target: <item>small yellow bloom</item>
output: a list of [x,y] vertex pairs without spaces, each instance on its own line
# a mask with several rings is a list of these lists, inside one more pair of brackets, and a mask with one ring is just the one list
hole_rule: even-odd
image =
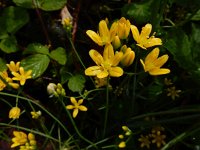
[[121,139],[125,138],[124,137],[124,135],[121,134],[117,136],[120,138]]
[[154,138],[152,141],[153,144],[154,142],[159,149],[161,147],[161,145],[165,145],[167,143],[163,140],[166,138],[166,135],[162,135],[160,131],[159,131],[154,134],[152,134],[152,138]]
[[15,107],[11,108],[11,110],[9,112],[9,118],[12,119],[18,119],[20,115],[21,110],[19,109],[21,108]]
[[128,19],[126,20],[123,16],[121,19],[113,23],[110,30],[116,32],[116,33],[120,39],[125,39],[129,36],[131,25],[130,21]]
[[27,141],[27,136],[24,132],[18,131],[13,131],[13,135],[16,137],[12,138],[13,145],[12,143],[11,148],[18,147],[16,146],[24,145]]
[[34,111],[31,111],[32,118],[34,119],[38,119],[41,115],[42,114],[41,111],[36,111],[38,112]]
[[73,112],[73,117],[74,119],[77,115],[80,109],[81,112],[82,111],[87,111],[87,107],[86,107],[80,104],[84,103],[83,102],[83,99],[78,100],[78,103],[77,101],[74,97],[70,97],[70,100],[73,105],[68,105],[67,104],[66,109],[70,109],[68,110],[73,109],[74,109]]
[[6,64],[10,71],[13,72],[18,72],[20,67],[20,62],[17,62],[16,65],[14,61],[10,61],[10,64]]
[[167,96],[171,96],[172,100],[175,100],[176,97],[179,97],[179,92],[180,94],[181,90],[176,90],[176,88],[174,85],[173,87],[167,88],[168,93]]
[[115,36],[115,32],[109,30],[107,24],[105,20],[101,20],[99,23],[99,34],[97,31],[97,33],[91,30],[87,30],[86,33],[92,40],[100,46],[107,45],[105,44],[110,44],[113,40]]
[[137,140],[141,142],[140,148],[141,146],[141,148],[146,147],[149,149],[150,147],[151,141],[150,143],[149,136],[146,136],[140,135],[140,138]]
[[118,147],[121,148],[125,148],[126,146],[126,142],[123,141],[119,143]]
[[144,49],[154,46],[158,45],[162,45],[162,40],[159,38],[155,38],[154,35],[150,37],[149,36],[151,32],[152,28],[152,25],[150,24],[146,24],[142,29],[141,33],[139,33],[138,28],[136,26],[132,25],[131,24],[131,29],[134,40],[136,41],[138,46]]
[[167,61],[169,56],[167,54],[160,57],[158,57],[159,53],[160,50],[158,48],[154,48],[146,57],[144,61],[141,58],[140,61],[143,66],[145,72],[149,72],[150,75],[161,75],[170,73],[170,70],[165,68],[161,68]]
[[121,40],[120,42],[119,36],[116,35],[113,40],[112,43],[112,44],[114,48],[114,49],[118,49],[121,45]]
[[32,70],[24,71],[24,68],[22,67],[19,68],[19,73],[15,72],[12,72],[12,75],[15,76],[11,79],[14,80],[19,80],[20,81],[20,85],[24,85],[27,79],[29,79],[33,76],[31,76],[32,72]]
[[121,48],[121,50],[124,54],[120,62],[124,67],[126,67],[130,66],[133,62],[135,58],[135,53],[129,46],[128,49],[126,45],[123,45]]
[[86,69],[85,71],[85,75],[90,76],[97,76],[99,78],[104,78],[108,76],[115,77],[119,77],[123,75],[123,69],[117,66],[121,60],[123,53],[121,52],[117,52],[119,53],[114,54],[113,46],[110,44],[106,46],[105,46],[103,54],[103,58],[102,55],[100,53],[95,50],[94,49],[90,50],[89,54],[90,56],[97,65],[98,66],[93,66]]

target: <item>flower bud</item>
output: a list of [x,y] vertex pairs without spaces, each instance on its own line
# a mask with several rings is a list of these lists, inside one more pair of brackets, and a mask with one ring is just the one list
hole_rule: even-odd
[[121,45],[121,40],[120,42],[119,36],[115,36],[112,42],[112,44],[114,48],[114,49],[118,49]]
[[13,107],[9,112],[9,118],[12,119],[10,118],[14,119],[18,119],[20,115],[21,110],[19,110],[21,109],[17,107]]

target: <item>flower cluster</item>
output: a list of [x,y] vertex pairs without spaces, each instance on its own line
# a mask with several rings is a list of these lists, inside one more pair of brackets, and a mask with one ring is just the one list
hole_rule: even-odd
[[12,119],[18,119],[20,115],[21,111],[19,107],[15,106],[16,107],[12,107],[9,112],[9,118]]
[[142,148],[147,147],[145,148],[150,149],[150,145],[152,144],[156,144],[157,149],[158,148],[161,148],[161,146],[166,144],[165,140],[166,136],[166,135],[163,134],[164,130],[165,130],[164,127],[163,127],[159,125],[152,127],[151,131],[152,132],[146,135],[141,134],[139,138],[138,139],[139,143],[140,141],[140,147]]
[[[8,85],[15,89],[18,89],[20,85],[23,86],[25,84],[26,80],[31,78],[32,70],[25,71],[23,67],[20,66],[20,62],[15,63],[14,61],[11,61],[10,64],[7,64],[8,69],[10,73],[11,73],[13,77],[9,77],[8,71],[6,70],[5,70],[1,72],[0,73],[1,78],[0,79],[0,91],[1,91]],[[15,80],[20,82],[18,83],[12,82]]]
[[59,82],[57,85],[54,83],[49,83],[47,87],[47,91],[51,98],[53,96],[59,97],[59,94],[61,96],[65,96],[66,95],[65,90]]
[[31,133],[28,134],[28,135],[25,133],[21,131],[13,131],[14,138],[13,136],[12,140],[13,144],[12,143],[11,148],[14,148],[20,146],[20,149],[18,150],[35,150],[37,147],[37,143],[35,139],[35,135]]
[[[99,29],[97,33],[91,30],[87,30],[86,34],[91,38],[94,42],[103,47],[103,54],[102,54],[96,50],[92,49],[89,51],[89,55],[96,64],[97,65],[89,67],[85,71],[85,75],[90,76],[95,76],[98,78],[105,78],[109,76],[112,77],[118,77],[122,76],[124,72],[122,68],[130,66],[133,62],[135,58],[135,53],[132,48],[127,46],[127,42],[123,41],[128,41],[129,35],[131,30],[133,39],[135,40],[137,46],[143,49],[147,50],[147,48],[155,46],[162,45],[162,40],[155,37],[155,33],[151,36],[150,36],[152,29],[152,24],[146,24],[142,29],[141,34],[136,26],[131,24],[129,20],[123,17],[120,19],[112,23],[110,29],[106,20],[101,20],[99,23]],[[146,56],[145,60],[141,59],[140,60],[145,72],[149,72],[150,75],[161,75],[170,73],[170,70],[166,68],[160,68],[168,61],[168,55],[166,54],[158,58],[160,52],[159,48],[155,48]]]
[[118,135],[119,140],[120,138],[120,143],[118,145],[119,148],[125,148],[126,147],[126,143],[128,140],[127,141],[128,137],[132,134],[132,131],[126,126],[122,126],[123,133]]

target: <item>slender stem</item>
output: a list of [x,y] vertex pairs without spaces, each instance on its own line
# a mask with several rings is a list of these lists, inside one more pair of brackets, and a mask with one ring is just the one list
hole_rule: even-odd
[[107,79],[106,93],[106,108],[105,113],[104,124],[103,135],[103,139],[105,137],[107,125],[108,118],[109,104],[109,76]]

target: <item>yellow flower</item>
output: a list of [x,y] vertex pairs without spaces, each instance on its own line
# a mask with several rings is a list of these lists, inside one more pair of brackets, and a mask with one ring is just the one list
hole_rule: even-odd
[[113,48],[111,44],[110,44],[106,46],[105,46],[103,54],[103,58],[102,55],[100,53],[95,50],[90,50],[89,54],[90,56],[97,65],[98,66],[93,66],[86,69],[85,71],[85,75],[90,76],[97,76],[99,78],[104,78],[108,76],[117,77],[119,77],[123,75],[123,69],[117,66],[119,63],[123,55],[124,54],[121,52],[116,53],[115,55],[114,52]]
[[14,61],[10,61],[10,64],[6,64],[10,71],[13,72],[18,72],[19,71],[20,63],[21,62],[17,62],[16,65]]
[[121,148],[125,148],[126,147],[126,143],[123,141],[119,143],[118,147]]
[[112,43],[112,44],[114,48],[114,49],[118,49],[121,45],[121,40],[120,42],[119,36],[116,35],[113,40]]
[[18,147],[16,146],[24,145],[27,141],[27,136],[24,132],[18,131],[13,131],[13,135],[16,137],[12,138],[13,145],[12,143],[11,148]]
[[77,101],[74,97],[70,97],[70,100],[73,105],[68,105],[67,104],[66,109],[74,109],[73,112],[73,117],[74,119],[77,115],[80,109],[81,112],[82,111],[87,111],[87,107],[86,107],[80,104],[84,103],[83,102],[83,99],[78,100],[78,103]]
[[135,53],[129,46],[128,49],[126,45],[123,45],[121,48],[121,50],[124,54],[120,62],[124,67],[126,67],[130,66],[133,62],[135,58]]
[[142,29],[141,33],[139,33],[138,28],[136,26],[132,25],[131,24],[131,29],[134,40],[136,41],[138,46],[144,49],[154,46],[158,45],[162,45],[162,40],[159,38],[155,38],[153,34],[150,38],[149,36],[151,32],[152,28],[152,25],[150,24],[146,24]]
[[123,16],[121,19],[113,23],[110,30],[113,31],[115,31],[117,35],[118,35],[120,39],[125,39],[129,36],[131,25],[130,21],[128,19],[126,20]]
[[99,23],[99,34],[97,31],[97,33],[91,30],[87,30],[86,33],[92,40],[100,46],[107,45],[105,44],[110,44],[113,40],[115,36],[115,32],[109,30],[107,24],[105,20],[101,20]]
[[19,80],[21,85],[24,85],[26,81],[26,80],[31,78],[32,70],[24,71],[24,68],[22,67],[19,68],[19,73],[15,72],[12,72],[12,75],[15,76],[11,79],[14,80]]
[[179,92],[180,94],[181,90],[176,90],[176,87],[174,86],[172,87],[171,87],[167,89],[168,93],[167,96],[171,96],[171,97],[174,101],[176,97],[179,97]]
[[21,108],[15,107],[11,108],[11,110],[9,112],[9,118],[12,119],[18,119],[20,115],[21,110],[19,109]]
[[149,72],[150,75],[161,75],[170,73],[170,70],[165,68],[161,68],[166,62],[168,60],[168,56],[167,54],[160,57],[158,57],[159,53],[160,50],[158,48],[154,48],[146,57],[144,62],[141,58],[140,60],[141,64],[142,64],[145,71],[145,72]]
[[154,138],[152,141],[152,143],[156,143],[156,145],[159,149],[161,146],[161,145],[165,145],[166,144],[164,140],[166,137],[166,135],[162,135],[160,131],[159,131],[154,134],[152,134],[152,138]]
[[[0,76],[1,75],[4,80],[5,78],[5,80],[12,88],[17,89],[19,88],[19,84],[17,83],[13,83],[13,81],[9,76],[8,78],[8,74],[6,70],[2,71],[4,72],[0,72]],[[0,91],[3,90],[4,87],[5,89],[6,85],[3,81],[0,81],[0,86],[1,84],[0,89]]]
[[42,114],[41,111],[36,111],[38,112],[34,111],[29,112],[31,113],[33,119],[38,119],[41,115]]
[[140,148],[141,146],[141,148],[146,147],[149,149],[150,147],[151,141],[150,143],[149,136],[146,136],[140,135],[140,138],[137,140],[141,142]]

